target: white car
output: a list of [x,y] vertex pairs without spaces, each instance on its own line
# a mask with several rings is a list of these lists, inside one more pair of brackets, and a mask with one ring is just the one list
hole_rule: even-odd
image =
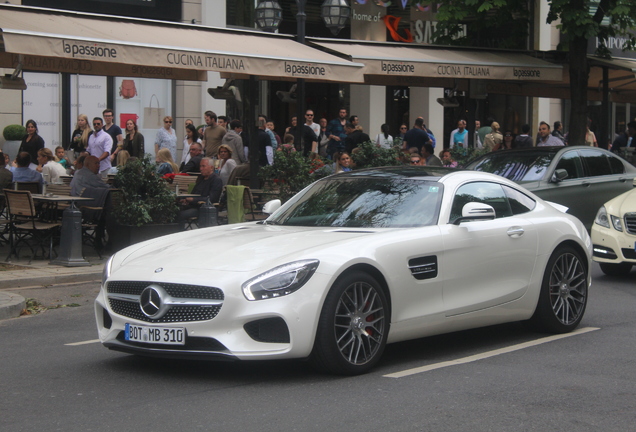
[[599,263],[602,271],[608,275],[624,275],[629,273],[636,262],[636,188],[634,190],[624,193],[605,203],[598,211],[591,232],[593,247],[593,259]]
[[590,283],[591,241],[582,223],[559,206],[545,202],[513,182],[492,174],[421,167],[362,169],[321,179],[299,193],[262,222],[245,223],[188,231],[137,244],[115,254],[106,265],[102,287],[94,305],[100,341],[108,348],[134,354],[173,357],[240,359],[308,358],[322,370],[343,374],[362,374],[378,363],[386,343],[514,321],[529,320],[543,330],[559,333],[574,330],[584,315]]

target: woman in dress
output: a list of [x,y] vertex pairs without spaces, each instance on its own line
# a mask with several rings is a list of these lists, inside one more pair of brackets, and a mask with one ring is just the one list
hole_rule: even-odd
[[189,151],[190,153],[190,147],[194,142],[201,143],[201,140],[198,133],[196,129],[191,123],[185,126],[186,132],[186,137],[183,142],[182,157],[180,163],[181,166],[185,166],[189,161],[191,157]]
[[387,124],[381,124],[381,133],[377,135],[375,140],[376,144],[383,148],[388,149],[393,146],[393,137],[389,133],[389,128]]
[[65,168],[60,163],[55,161],[55,157],[50,149],[46,148],[41,148],[37,154],[37,158],[38,166],[36,170],[41,173],[48,184],[62,183],[60,176],[65,176],[66,172]]
[[45,144],[43,139],[38,135],[38,131],[36,122],[30,119],[26,123],[26,129],[27,133],[22,140],[21,144],[18,151],[18,155],[21,152],[28,152],[31,157],[32,164],[35,163],[38,157],[38,151],[43,148]]
[[171,153],[168,148],[162,148],[157,152],[156,161],[158,165],[157,170],[158,175],[162,176],[166,174],[174,173],[178,173],[179,171],[178,167],[175,163]]
[[86,151],[88,144],[88,140],[92,132],[88,118],[85,114],[80,114],[77,119],[77,123],[74,131],[72,135],[72,140],[69,148],[74,151],[76,157],[82,152]]
[[227,185],[230,175],[237,165],[235,160],[232,157],[232,149],[227,145],[223,144],[219,147],[218,154],[218,159],[220,162],[219,171],[219,175],[222,181],[224,186]]
[[595,134],[590,129],[590,123],[589,121],[586,127],[585,145],[593,147],[598,147],[598,143]]
[[167,116],[163,118],[164,127],[160,129],[157,133],[155,143],[155,154],[158,154],[159,150],[165,148],[169,150],[171,154],[173,162],[178,158],[176,158],[177,150],[177,139],[175,130],[172,128],[173,120],[171,116]]
[[[138,132],[138,127],[135,121],[129,118],[126,123],[126,135],[123,142],[123,150],[126,150],[129,154],[131,156],[139,158],[143,158],[145,150],[144,136]],[[117,159],[117,165],[119,165],[119,159]]]
[[352,162],[349,154],[345,152],[337,153],[333,156],[336,161],[335,168],[335,173],[348,172],[352,170],[351,165]]

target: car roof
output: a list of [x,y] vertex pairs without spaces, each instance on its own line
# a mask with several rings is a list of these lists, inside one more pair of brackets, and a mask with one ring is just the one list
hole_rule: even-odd
[[374,177],[403,178],[416,179],[430,181],[438,181],[443,177],[458,170],[453,168],[425,166],[408,166],[397,166],[379,167],[360,169],[344,173],[336,174],[330,178],[351,177]]
[[491,152],[481,155],[469,161],[466,165],[467,167],[481,160],[494,155],[500,156],[509,155],[520,155],[527,154],[534,155],[551,154],[555,156],[559,153],[574,150],[588,150],[592,149],[617,158],[626,166],[628,171],[634,171],[628,168],[634,168],[631,164],[616,154],[602,148],[587,146],[542,146],[537,147],[518,149],[508,149],[503,151]]

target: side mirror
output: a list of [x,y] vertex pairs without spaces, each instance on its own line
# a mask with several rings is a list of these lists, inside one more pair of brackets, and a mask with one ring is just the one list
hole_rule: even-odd
[[495,219],[496,215],[494,208],[490,205],[476,202],[471,202],[464,205],[462,209],[462,217],[456,219],[452,224],[458,225],[463,222],[469,221],[482,220],[491,220]]
[[568,174],[567,170],[563,169],[556,169],[552,176],[551,181],[551,182],[556,183],[560,182],[567,178]]
[[263,207],[263,213],[270,214],[274,213],[277,210],[281,207],[281,200],[277,199],[276,200],[268,201]]

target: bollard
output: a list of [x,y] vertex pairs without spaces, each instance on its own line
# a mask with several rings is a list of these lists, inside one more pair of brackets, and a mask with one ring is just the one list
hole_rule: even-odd
[[57,258],[50,263],[54,265],[61,265],[69,267],[78,266],[87,266],[92,265],[84,259],[82,252],[82,214],[80,210],[76,208],[73,201],[70,206],[64,210],[63,214],[59,252]]
[[209,227],[218,225],[217,214],[217,210],[210,202],[209,197],[205,203],[200,206],[198,212],[198,220],[197,225],[201,228]]

